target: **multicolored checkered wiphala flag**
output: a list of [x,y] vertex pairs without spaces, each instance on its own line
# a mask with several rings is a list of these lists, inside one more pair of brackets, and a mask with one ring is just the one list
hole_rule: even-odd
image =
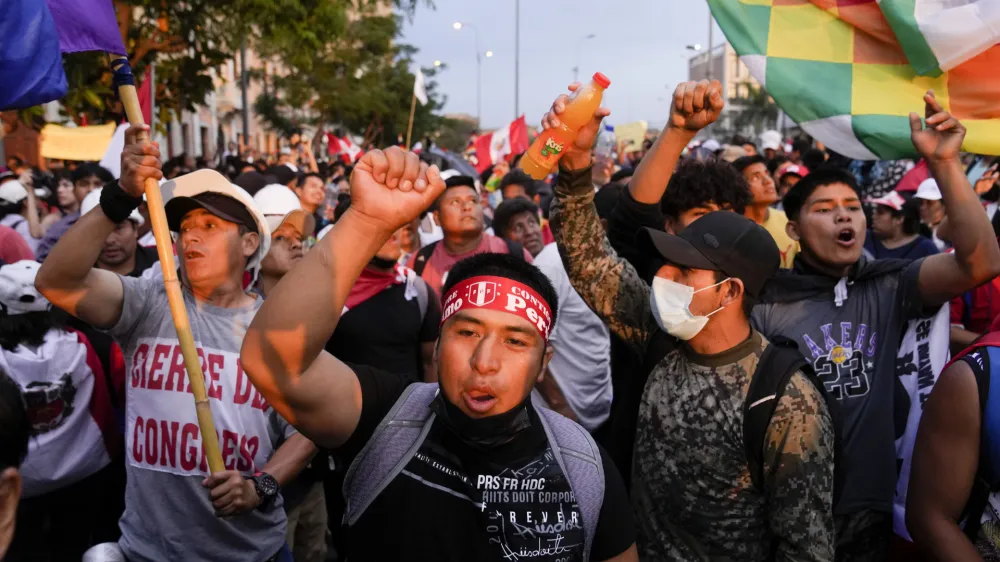
[[1000,156],[1000,0],[745,0],[708,0],[712,13],[744,63],[785,112],[810,134],[837,152],[857,159],[896,159],[914,155],[908,119],[911,110],[924,115],[923,93],[932,88],[939,102],[968,128],[965,151]]

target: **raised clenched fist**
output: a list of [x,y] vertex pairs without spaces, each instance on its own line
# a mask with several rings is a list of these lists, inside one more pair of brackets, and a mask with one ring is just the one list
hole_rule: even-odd
[[725,103],[722,94],[721,82],[717,80],[710,81],[704,80],[698,82],[687,82],[679,84],[674,92],[668,126],[691,133],[696,133],[716,121],[722,112]]
[[360,213],[389,233],[394,232],[420,215],[424,210],[428,209],[444,190],[445,186],[437,167],[421,162],[416,154],[397,147],[391,147],[385,150],[373,150],[366,153],[355,166],[351,179],[351,212]]

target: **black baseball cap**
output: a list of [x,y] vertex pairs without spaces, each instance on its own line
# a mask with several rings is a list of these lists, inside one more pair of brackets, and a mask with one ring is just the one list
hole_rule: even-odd
[[[248,171],[241,174],[234,179],[233,183],[242,188],[251,196],[255,195],[260,190],[267,185],[280,182],[275,177],[267,176],[255,171]],[[287,182],[282,182],[286,184]]]
[[691,224],[677,235],[671,235],[656,229],[645,228],[640,232],[638,240],[640,246],[657,253],[670,264],[693,269],[720,271],[731,277],[741,279],[748,295],[757,299],[768,279],[777,274],[780,264],[780,254],[772,236],[761,226],[741,215],[730,211],[717,211],[705,215]]
[[267,170],[267,175],[272,176],[277,179],[277,183],[285,185],[298,178],[298,174],[286,165],[275,165]]
[[259,232],[256,221],[251,213],[242,202],[229,196],[214,192],[205,192],[189,197],[176,197],[167,201],[164,208],[167,217],[169,231],[180,232],[180,224],[184,216],[193,210],[201,208],[218,217],[229,222],[247,227],[251,232]]

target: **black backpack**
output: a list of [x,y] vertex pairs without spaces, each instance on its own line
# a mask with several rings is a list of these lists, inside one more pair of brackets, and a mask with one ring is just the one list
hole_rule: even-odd
[[[430,257],[440,241],[435,241],[421,248],[417,253],[413,269],[418,276],[422,276],[424,270]],[[504,238],[503,239],[508,248],[510,254],[523,259],[524,255],[523,247],[520,243]]]
[[[792,375],[799,370],[810,381],[823,397],[830,413],[834,428],[834,445],[835,457],[833,506],[837,505],[842,487],[842,471],[840,467],[844,466],[841,447],[841,420],[838,403],[828,395],[823,384],[815,374],[812,366],[799,351],[795,341],[783,338],[774,338],[767,347],[761,357],[756,368],[743,404],[743,440],[748,467],[752,483],[761,493],[765,492],[763,459],[766,442],[767,429],[776,408]],[[645,363],[652,370],[666,355],[671,347],[668,335],[658,330],[647,348]]]

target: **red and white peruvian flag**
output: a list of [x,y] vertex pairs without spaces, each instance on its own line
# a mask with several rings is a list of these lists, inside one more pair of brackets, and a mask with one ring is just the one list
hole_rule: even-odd
[[356,162],[362,153],[362,149],[353,142],[349,136],[337,137],[331,133],[327,133],[327,138],[329,146],[328,152],[331,156],[342,155],[344,160],[349,164]]
[[507,126],[490,133],[479,136],[475,143],[477,160],[477,171],[482,172],[494,164],[504,160],[510,160],[514,155],[524,152],[529,148],[527,126],[523,115]]

